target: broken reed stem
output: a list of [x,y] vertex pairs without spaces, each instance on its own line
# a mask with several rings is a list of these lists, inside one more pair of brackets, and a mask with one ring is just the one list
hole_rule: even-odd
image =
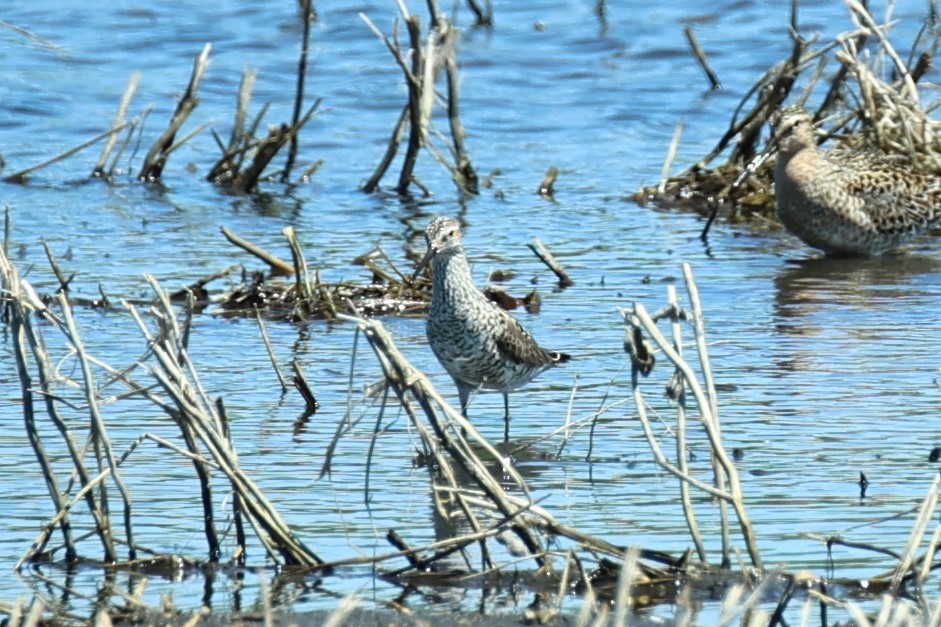
[[394,159],[402,140],[407,123],[410,119],[410,108],[407,103],[403,108],[394,128],[385,152],[379,163],[373,173],[363,186],[362,190],[366,193],[372,193],[378,189],[379,182],[385,174]]
[[700,46],[695,34],[693,27],[688,24],[684,29],[684,33],[693,53],[695,57],[710,83],[710,88],[714,90],[722,89],[722,85],[717,76],[709,64],[707,56]]
[[[229,143],[229,150],[232,151],[238,146],[246,142],[247,138],[245,130],[245,123],[248,118],[248,113],[254,88],[258,75],[258,71],[247,68],[243,71],[237,96],[237,107]],[[259,122],[256,118],[255,127]]]
[[51,268],[59,283],[59,287],[56,293],[69,292],[69,285],[74,275],[66,279],[59,265],[56,257],[48,243],[43,237],[40,240],[45,252]]
[[[65,499],[58,486],[51,460],[45,451],[36,421],[34,399],[26,356],[26,345],[27,341],[33,346],[34,355],[38,347],[32,339],[26,340],[32,333],[32,329],[27,327],[28,312],[17,297],[19,289],[10,279],[16,279],[4,273],[7,284],[11,286],[9,307],[11,333],[14,340],[14,353],[21,389],[24,424],[27,436],[39,463],[49,495],[57,512],[65,510]],[[63,516],[61,528],[68,561],[74,560],[76,555],[71,529],[71,521]],[[18,562],[16,567],[17,573],[24,562],[42,551],[48,538],[48,534],[41,542],[36,542]]]
[[112,159],[106,170],[106,174],[109,178],[114,176],[119,160],[121,159],[134,136],[134,131],[139,128],[138,138],[138,147],[143,128],[143,123],[152,110],[153,105],[149,105],[144,108],[143,112],[134,118],[128,126],[126,132],[118,150],[116,150]]
[[482,7],[478,4],[478,0],[468,0],[467,2],[468,6],[475,15],[475,26],[493,26],[493,9],[492,0],[484,0],[484,7]]
[[[90,474],[84,466],[84,454],[75,443],[70,429],[58,413],[57,397],[52,387],[51,368],[44,344],[38,330],[33,328],[31,314],[35,312],[60,329],[64,328],[62,321],[55,317],[39,299],[28,282],[19,280],[17,271],[4,252],[0,250],[0,272],[9,295],[8,309],[12,334],[15,339],[14,352],[21,382],[25,387],[23,391],[24,418],[28,434],[46,478],[51,497],[58,512],[64,508],[64,501],[55,481],[49,463],[35,427],[32,380],[27,367],[25,341],[29,345],[36,367],[40,389],[48,415],[63,438],[95,526],[95,533],[101,539],[105,561],[117,561],[108,512],[96,499],[93,490],[83,490],[91,481]],[[66,558],[70,563],[78,556],[71,535],[69,518],[63,517],[61,526],[65,539]],[[18,566],[32,560],[43,547],[39,546],[28,551],[19,561]]]
[[[140,72],[133,72],[130,77],[128,84],[119,103],[119,105],[112,124],[112,128],[118,128],[123,126],[125,117],[128,109],[139,84],[141,76]],[[112,174],[104,168],[117,142],[117,133],[109,135],[98,161],[93,170],[91,176],[95,178],[108,178]]]
[[[248,517],[243,506],[241,493],[236,489],[235,484],[230,482],[232,489],[232,517],[235,529],[236,548],[231,558],[238,564],[244,566],[247,559],[246,536],[244,526],[244,519]],[[235,454],[235,447],[231,435],[228,417],[221,397],[216,399],[216,410],[220,420],[224,439],[229,449]]]
[[[11,329],[16,340],[14,347],[24,391],[24,410],[29,434],[31,422],[35,422],[33,388],[41,390],[50,418],[65,440],[81,487],[69,503],[57,489],[52,471],[39,440],[35,440],[37,457],[50,480],[50,492],[56,506],[56,515],[45,531],[18,563],[19,568],[40,555],[54,526],[63,531],[68,561],[76,560],[75,540],[71,537],[69,513],[82,498],[87,502],[95,523],[94,533],[100,537],[105,548],[105,562],[117,562],[109,519],[105,478],[112,477],[123,499],[126,537],[119,541],[128,546],[133,561],[136,550],[130,523],[132,511],[130,498],[117,469],[128,453],[118,458],[113,452],[99,407],[99,394],[92,377],[92,364],[107,371],[114,381],[121,381],[166,412],[178,423],[191,460],[195,463],[203,492],[203,515],[211,562],[219,559],[222,550],[214,527],[208,471],[217,466],[229,478],[239,501],[245,501],[250,523],[254,526],[262,544],[277,562],[317,567],[323,561],[294,538],[274,509],[257,488],[238,468],[237,456],[229,438],[222,401],[215,402],[215,414],[185,349],[187,331],[179,326],[167,295],[151,277],[146,277],[158,292],[153,311],[159,330],[159,339],[150,333],[148,326],[133,305],[125,304],[146,339],[156,363],[149,369],[174,402],[171,406],[127,377],[127,372],[118,372],[87,353],[65,295],[60,293],[58,301],[63,316],[61,320],[43,304],[28,282],[16,280],[16,270],[0,250],[0,268],[11,306]],[[59,398],[51,385],[43,343],[30,326],[31,312],[36,312],[63,333],[74,351],[81,371],[85,403],[92,418],[88,448],[95,450],[100,470],[92,476],[85,470],[83,460],[88,453],[75,445],[71,432],[59,416],[56,408]],[[31,347],[39,376],[39,384],[32,384],[26,357],[27,341]],[[201,454],[197,440],[209,451],[208,457]],[[239,540],[239,551],[244,555],[244,533]],[[236,515],[238,520],[241,505],[237,504]]]
[[410,185],[413,181],[413,174],[419,152],[426,132],[422,123],[422,90],[429,86],[418,83],[417,77],[421,75],[422,67],[422,59],[420,37],[420,18],[415,15],[407,17],[405,21],[410,43],[410,54],[412,59],[411,74],[416,80],[407,80],[407,84],[409,96],[410,122],[408,142],[396,190],[400,194],[406,194]]
[[677,123],[675,128],[661,169],[660,178],[660,183],[658,187],[658,191],[661,195],[666,192],[666,184],[669,177],[669,174],[676,156],[682,135],[684,124],[682,120]]
[[208,561],[212,563],[218,562],[221,556],[221,547],[215,525],[214,504],[209,467],[203,460],[195,432],[192,427],[184,422],[178,422],[182,437],[191,454],[190,458],[194,468],[200,488],[200,502],[202,506],[202,516],[204,533],[207,543]]
[[315,567],[324,562],[294,536],[275,509],[253,481],[241,471],[236,453],[227,436],[227,428],[219,411],[213,411],[213,405],[205,394],[194,366],[180,343],[181,335],[175,321],[175,313],[165,293],[151,276],[145,276],[157,293],[154,312],[161,324],[159,337],[154,336],[136,308],[129,304],[125,304],[151,348],[156,362],[149,370],[176,406],[170,415],[179,424],[189,428],[208,451],[239,495],[258,538],[271,557],[286,564]]
[[[505,518],[513,517],[520,508],[493,477],[462,435],[462,430],[467,432],[494,460],[503,460],[501,456],[486,439],[481,436],[474,426],[440,397],[423,374],[412,366],[400,353],[386,330],[378,321],[340,315],[341,319],[354,321],[363,332],[379,361],[387,380],[400,399],[412,398],[418,403],[432,427],[436,437],[424,441],[430,450],[436,450],[439,446],[448,453],[452,461],[459,464]],[[544,563],[542,544],[530,528],[517,522],[511,528],[540,566]],[[512,465],[506,465],[505,471],[528,497],[528,490],[523,479]],[[403,405],[417,428],[421,423],[411,411],[411,404],[403,401]],[[435,406],[442,412],[442,416],[436,411]]]
[[294,275],[296,271],[294,266],[247,240],[239,236],[226,227],[221,225],[220,230],[229,242],[251,254],[269,265],[271,277]]
[[281,231],[287,240],[292,253],[293,263],[296,270],[295,275],[295,282],[298,300],[300,306],[308,304],[313,296],[313,287],[311,284],[310,276],[307,263],[296,237],[296,232],[293,226],[287,226]]
[[[452,463],[452,458],[440,444],[439,439],[418,416],[413,405],[400,389],[393,386],[401,405],[418,432],[425,451],[435,462],[426,464],[432,483],[434,504],[438,514],[444,520],[452,520],[453,515],[442,498],[442,494],[455,495],[451,500],[456,502],[471,528],[477,532],[480,528],[476,513],[469,506],[461,494],[458,478]],[[486,537],[481,537],[477,540],[481,550],[481,557],[485,569],[493,564],[486,542]],[[448,550],[445,555],[460,549],[463,553],[464,544]],[[470,569],[470,563],[465,554],[465,561]],[[441,485],[441,478],[444,478],[444,486]],[[498,527],[503,527],[503,521]]]
[[[725,501],[730,501],[734,507],[752,564],[755,568],[762,569],[762,564],[751,522],[745,507],[737,470],[725,451],[721,440],[714,384],[706,348],[702,313],[698,292],[688,264],[684,264],[683,269],[690,300],[693,310],[694,329],[702,369],[708,392],[704,391],[691,367],[659,330],[655,322],[641,303],[635,303],[628,323],[644,330],[662,352],[682,374],[687,386],[693,393],[711,446],[714,471],[717,476],[720,470],[724,479],[706,491],[720,497],[720,518],[722,514]],[[649,443],[659,464],[670,472],[703,489],[702,484],[668,463],[663,455],[646,419],[646,409],[639,389],[636,366],[633,370],[632,382],[638,411]],[[726,534],[727,524],[723,518],[723,566],[730,567],[730,555],[729,544]]]
[[547,249],[540,237],[536,237],[533,244],[527,244],[531,251],[557,276],[559,287],[564,288],[575,284],[574,282],[548,249]]
[[[689,263],[684,262],[681,266],[692,312],[695,340],[707,396],[710,406],[710,414],[718,440],[721,444],[721,430],[716,389],[705,337],[704,317],[698,289]],[[723,551],[722,566],[731,567],[731,546],[727,506],[720,500],[719,505]],[[726,491],[726,474],[736,473],[733,465],[727,460],[723,464],[717,455],[713,455],[714,480],[717,488],[721,491]],[[737,490],[733,487],[733,497]],[[735,498],[742,498],[740,494]]]
[[[722,467],[729,481],[728,492],[717,487],[708,492],[718,495],[729,495],[721,498],[720,503],[729,500],[734,506],[752,564],[757,569],[762,570],[762,562],[758,552],[753,528],[746,510],[736,469],[725,451],[721,441],[721,435],[714,420],[710,404],[694,372],[687,362],[675,352],[670,344],[662,334],[642,304],[634,303],[634,313],[643,328],[668,359],[681,371],[696,400],[700,411],[702,423],[705,427],[715,461],[715,467]],[[728,557],[723,546],[723,562]]]
[[260,121],[261,116],[267,109],[267,104],[263,106],[262,111],[255,120],[251,130],[246,132],[245,126],[255,84],[258,75],[257,71],[245,68],[242,73],[237,97],[236,108],[231,134],[227,145],[223,145],[222,141],[213,129],[213,136],[223,154],[212,167],[206,176],[206,180],[219,184],[232,182],[238,174],[247,152],[251,149],[253,143],[254,131]]
[[460,95],[458,69],[456,57],[456,45],[457,31],[446,19],[440,18],[435,20],[438,30],[443,32],[444,61],[448,91],[447,112],[453,145],[455,162],[454,180],[460,189],[467,193],[475,195],[479,193],[479,179],[465,146],[466,133],[460,117]]
[[[50,520],[45,523],[37,538],[20,558],[14,567],[14,572],[21,572],[22,567],[40,554],[47,543],[50,536],[58,525],[62,525],[63,532],[68,532],[70,528],[68,518],[69,514],[76,504],[87,497],[97,486],[111,474],[110,468],[106,468],[82,487],[69,502],[64,504]],[[77,555],[73,541],[69,537],[66,546],[67,554],[66,561],[72,563]]]
[[437,74],[437,49],[435,45],[435,29],[433,26],[427,35],[423,58],[421,60],[421,68],[420,111],[420,122],[418,126],[421,137],[421,142],[423,146],[428,143],[428,133],[435,97],[435,86]]
[[294,359],[291,364],[293,373],[292,382],[305,401],[305,414],[309,416],[315,414],[319,408],[319,404],[305,377],[298,361]]
[[639,551],[634,547],[630,547],[625,553],[619,574],[617,588],[615,598],[615,616],[612,624],[615,627],[626,627],[628,623],[628,614],[631,603],[630,590],[635,577]]
[[[676,457],[678,469],[683,475],[689,475],[688,454],[686,441],[687,425],[685,388],[682,377],[675,377],[679,389],[675,391],[676,410],[677,416],[676,439]],[[696,517],[688,483],[680,479],[680,493],[685,519],[699,559],[703,564],[708,562],[705,548]],[[671,324],[673,345],[678,355],[682,356],[682,330],[678,314],[680,310],[675,285],[667,285],[667,303],[672,309]]]
[[[407,52],[400,47],[395,30],[391,40],[364,14],[360,13],[361,18],[389,49],[404,75],[408,91],[408,101],[398,119],[384,154],[372,175],[362,188],[365,193],[372,193],[378,189],[379,182],[390,166],[404,137],[406,121],[409,128],[408,142],[395,192],[405,195],[413,184],[429,196],[430,190],[419,181],[414,172],[420,150],[426,146],[434,158],[447,168],[461,191],[471,194],[479,193],[478,177],[465,147],[466,134],[460,117],[458,68],[456,58],[456,45],[457,32],[449,20],[441,15],[434,0],[428,2],[431,19],[431,27],[423,47],[421,39],[421,23],[418,15],[410,14],[403,1],[398,3],[409,37],[409,46]],[[451,135],[450,146],[454,165],[428,139],[431,118],[436,98],[435,86],[442,66],[447,76],[447,113]]]
[[916,582],[919,587],[923,589],[926,582],[931,573],[934,565],[934,557],[941,542],[941,524],[935,526],[935,529],[924,556],[921,561],[923,566],[918,574]]
[[258,142],[251,164],[237,173],[232,182],[232,188],[245,192],[252,191],[257,185],[263,172],[284,145],[298,134],[303,126],[314,116],[323,99],[318,97],[294,127],[284,124],[270,130],[268,136]]
[[211,44],[206,44],[200,54],[194,62],[193,68],[188,86],[173,115],[167,128],[153,144],[145,157],[138,179],[142,181],[151,181],[160,178],[170,149],[173,145],[175,135],[192,112],[199,103],[198,90],[205,71],[208,66],[209,55],[211,51]]
[[319,563],[320,559],[293,538],[283,521],[254,483],[239,468],[237,455],[231,443],[221,401],[212,402],[204,390],[197,372],[182,342],[183,337],[177,324],[174,311],[166,293],[152,276],[144,274],[157,296],[157,308],[153,311],[163,323],[159,343],[155,341],[146,329],[136,309],[130,308],[132,315],[149,341],[162,369],[152,367],[150,371],[168,392],[180,411],[170,415],[177,420],[186,419],[186,424],[207,448],[233,485],[233,490],[241,493],[242,500],[247,502],[251,515],[249,519],[259,538],[275,560],[275,552],[281,554],[286,563],[308,565]]
[[559,169],[555,166],[551,166],[547,171],[539,186],[537,193],[542,196],[548,198],[554,198],[554,185],[559,173]]
[[100,412],[94,380],[85,347],[72,314],[72,309],[65,294],[59,292],[59,305],[62,311],[68,332],[68,339],[74,350],[81,369],[84,387],[85,399],[90,415],[90,438],[94,440],[96,448],[100,445],[103,449],[105,458],[123,502],[125,535],[129,553],[129,559],[136,559],[136,550],[133,539],[132,512],[131,497],[118,470],[118,466],[103,417]]
[[[295,98],[292,115],[292,128],[297,129],[301,114],[303,103],[310,37],[310,25],[313,18],[313,0],[300,0],[301,18],[303,22],[301,47],[298,64]],[[298,146],[297,131],[291,134],[287,158],[281,177],[282,182],[288,182],[296,158]]]
[[632,375],[632,391],[643,431],[655,460],[660,467],[680,479],[720,500],[731,500],[731,495],[726,492],[719,491],[715,486],[704,482],[687,473],[682,472],[678,467],[670,463],[660,446],[659,440],[653,432],[647,412],[647,405],[640,387],[635,371]]
[[910,575],[914,569],[916,552],[922,541],[924,534],[933,515],[938,502],[938,490],[941,485],[941,473],[936,472],[929,488],[927,494],[920,507],[905,548],[893,575],[890,589],[893,594],[897,594],[905,577]]
[[907,66],[901,59],[883,32],[883,28],[876,24],[868,8],[856,0],[846,0],[846,4],[859,19],[864,27],[868,29],[879,41],[884,51],[891,59],[901,79],[907,96],[912,104],[919,104],[920,100],[917,89]]

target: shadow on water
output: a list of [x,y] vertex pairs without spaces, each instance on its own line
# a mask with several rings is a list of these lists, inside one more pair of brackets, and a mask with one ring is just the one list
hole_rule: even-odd
[[[784,265],[774,278],[774,315],[783,320],[804,318],[818,311],[834,307],[855,308],[870,308],[881,305],[915,300],[926,294],[919,285],[919,277],[938,275],[941,270],[941,259],[921,254],[910,254],[867,258],[816,258],[794,261]],[[786,333],[802,334],[803,325],[781,324],[779,330]]]

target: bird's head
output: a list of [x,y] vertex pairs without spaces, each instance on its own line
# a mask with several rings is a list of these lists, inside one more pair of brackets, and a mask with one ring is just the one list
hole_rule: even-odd
[[439,256],[451,255],[462,251],[462,245],[463,237],[459,223],[455,218],[440,216],[431,221],[426,228],[425,237],[428,247],[427,251],[412,277],[413,282],[434,257]]
[[789,156],[801,150],[808,148],[816,148],[817,144],[815,135],[816,129],[811,115],[801,107],[795,106],[789,106],[776,111],[771,117],[772,133],[772,142],[777,146],[779,153]]

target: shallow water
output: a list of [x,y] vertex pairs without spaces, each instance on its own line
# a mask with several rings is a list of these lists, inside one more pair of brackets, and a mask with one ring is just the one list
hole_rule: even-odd
[[[0,184],[14,222],[13,252],[22,273],[42,291],[56,286],[39,241],[45,239],[72,273],[77,295],[148,296],[145,271],[173,289],[235,263],[260,268],[218,234],[221,224],[288,259],[281,229],[294,224],[310,261],[327,280],[369,278],[349,260],[377,243],[399,260],[433,214],[460,214],[466,223],[466,246],[481,285],[491,269],[515,269],[519,275],[505,287],[516,295],[538,287],[544,303],[538,315],[519,314],[541,343],[577,356],[513,395],[513,438],[536,438],[564,424],[573,385],[572,418],[582,418],[615,400],[597,427],[590,465],[587,430],[577,431],[558,462],[525,461],[520,466],[536,496],[562,521],[611,541],[680,553],[689,543],[675,480],[655,467],[632,406],[618,308],[639,300],[653,311],[665,302],[665,285],[682,286],[681,262],[691,262],[702,296],[727,448],[745,452],[739,468],[765,563],[825,573],[830,564],[823,546],[802,533],[832,534],[902,550],[912,517],[886,520],[920,502],[936,470],[926,459],[936,441],[941,290],[941,252],[927,239],[904,256],[861,261],[823,260],[781,231],[716,224],[706,247],[698,238],[703,221],[686,213],[643,208],[623,200],[643,184],[655,182],[677,120],[687,122],[676,168],[697,160],[726,128],[730,110],[762,72],[789,53],[786,6],[775,2],[721,2],[708,14],[689,0],[662,3],[655,10],[609,4],[604,25],[589,2],[547,0],[497,4],[494,30],[472,30],[468,10],[459,9],[463,117],[470,155],[482,176],[500,170],[478,198],[458,198],[446,171],[423,153],[417,173],[435,196],[415,201],[357,191],[380,157],[406,94],[397,66],[357,13],[391,31],[395,2],[318,2],[308,92],[324,98],[323,110],[302,133],[299,167],[325,159],[309,184],[289,188],[267,183],[257,197],[228,196],[202,180],[218,151],[205,131],[171,157],[160,186],[145,186],[124,175],[112,186],[85,180],[97,156],[97,147],[34,174],[27,185]],[[213,43],[212,60],[190,128],[203,122],[228,135],[241,68],[258,69],[255,108],[270,100],[269,124],[289,119],[300,30],[293,2],[241,2],[237,6],[165,1],[76,8],[38,0],[12,3],[3,18],[54,43],[54,49],[0,27],[0,146],[8,174],[64,150],[107,128],[130,72],[143,73],[132,113],[153,104],[130,173],[171,113],[201,46]],[[322,409],[298,430],[303,401],[294,393],[281,397],[255,322],[203,315],[195,318],[192,352],[208,391],[225,398],[241,460],[299,535],[326,560],[387,551],[385,529],[394,528],[416,545],[433,540],[427,476],[410,464],[416,437],[395,413],[373,457],[369,508],[363,506],[365,456],[377,409],[358,393],[379,371],[361,344],[355,372],[354,413],[366,419],[340,446],[331,477],[317,481],[327,444],[345,411],[353,328],[348,324],[268,325],[282,367],[297,357],[314,387]],[[0,600],[39,590],[55,597],[57,592],[11,570],[52,510],[23,430],[9,334],[0,342],[0,394],[7,400],[0,440],[0,499],[5,505],[0,544]],[[124,475],[135,495],[137,540],[145,546],[203,556],[196,487],[189,463],[144,444]],[[123,313],[76,312],[90,351],[116,366],[132,363],[144,349],[134,322]],[[277,598],[300,609],[331,606],[350,590],[381,603],[397,597],[398,589],[355,571],[306,589],[286,587]],[[457,395],[425,344],[422,319],[387,319],[401,350],[447,395]],[[167,420],[141,404],[140,413],[106,414],[118,451],[146,431],[174,435]],[[803,30],[826,38],[851,25],[841,4],[819,1],[802,6]],[[153,604],[168,590],[179,607],[194,609],[206,600],[200,576],[173,583],[152,577],[145,600]],[[872,553],[836,547],[833,574],[867,578],[893,565]],[[211,605],[246,609],[257,600],[258,580],[216,580]],[[565,291],[552,290],[553,277],[525,247],[539,235],[577,282]],[[502,403],[499,394],[481,394],[471,414],[484,433],[497,441],[502,433]],[[713,93],[689,53],[681,30],[691,22],[725,88]],[[529,600],[482,599],[475,591],[447,591],[443,607],[520,610]],[[920,24],[921,4],[903,3],[893,35],[905,51]],[[534,193],[550,165],[561,170],[552,201]],[[706,537],[716,539],[714,506],[699,500]],[[77,588],[92,596],[99,574],[82,571]],[[645,391],[671,421],[657,381]],[[689,442],[699,461],[709,456],[703,437]],[[870,479],[867,499],[859,503],[859,472]],[[666,448],[673,444],[662,425],[655,426]]]

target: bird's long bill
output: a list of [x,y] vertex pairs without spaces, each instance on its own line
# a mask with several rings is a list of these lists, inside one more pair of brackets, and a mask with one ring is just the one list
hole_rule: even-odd
[[417,278],[429,263],[434,256],[436,252],[435,247],[429,247],[427,252],[419,263],[414,273],[410,279],[409,284],[413,284]]

